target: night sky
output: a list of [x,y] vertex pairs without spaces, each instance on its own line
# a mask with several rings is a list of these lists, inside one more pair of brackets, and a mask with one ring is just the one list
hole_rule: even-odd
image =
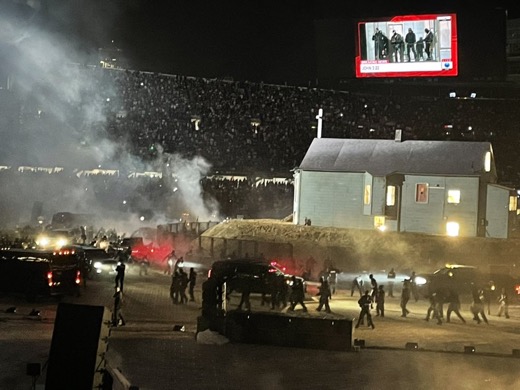
[[[130,68],[158,72],[205,77],[232,77],[236,80],[244,80],[274,82],[312,80],[317,77],[317,46],[316,21],[327,19],[344,19],[346,23],[354,23],[356,19],[411,13],[450,12],[464,12],[481,8],[485,14],[486,10],[499,4],[508,9],[511,17],[517,16],[519,6],[512,1],[493,2],[493,5],[477,5],[473,2],[461,1],[399,2],[397,6],[395,2],[374,0],[370,2],[337,0],[325,1],[250,0],[246,1],[230,0],[218,2],[194,0],[0,0],[0,12],[8,11],[18,15],[28,24],[39,24],[47,30],[71,40],[82,55],[87,54],[88,60],[72,58],[70,60],[94,63],[97,48],[110,46],[113,40],[116,47],[122,49]],[[354,37],[345,45],[354,44]]]

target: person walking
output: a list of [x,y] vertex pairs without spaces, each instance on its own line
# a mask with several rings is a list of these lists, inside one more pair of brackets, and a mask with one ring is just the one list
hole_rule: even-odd
[[378,284],[376,280],[373,275],[374,274],[370,274],[369,277],[371,285],[371,293],[370,291],[372,302],[374,302],[377,294],[378,288]]
[[321,279],[321,283],[319,287],[319,293],[318,291],[319,299],[319,304],[316,310],[321,311],[323,307],[324,306],[325,306],[325,310],[327,313],[331,313],[331,310],[329,305],[329,301],[331,297],[331,292],[329,284],[326,278],[322,277]]
[[448,306],[446,314],[446,322],[449,323],[450,321],[450,317],[452,312],[454,312],[460,320],[464,323],[466,323],[465,319],[462,316],[460,312],[460,306],[461,306],[460,302],[459,295],[456,291],[452,290],[450,290],[448,294],[447,300],[448,302]]
[[367,325],[374,329],[375,327],[373,323],[371,313],[370,315],[370,310],[373,303],[369,290],[366,290],[364,294],[358,301],[358,303],[361,309],[357,324],[356,324],[355,328],[359,328],[359,325],[364,322],[364,317],[367,316]]
[[241,284],[241,291],[242,289],[241,299],[238,305],[237,310],[241,311],[243,306],[245,306],[245,310],[250,313],[251,309],[250,297],[251,289],[248,280],[244,280]]
[[477,322],[477,324],[481,324],[481,319],[487,324],[489,324],[486,316],[484,310],[483,295],[483,291],[478,289],[473,285],[472,292],[472,298],[473,300],[470,308],[473,315],[473,320]]
[[117,265],[115,271],[116,271],[115,284],[115,288],[119,287],[121,291],[122,292],[123,292],[124,286],[124,280],[125,276],[126,266],[124,262],[120,261]]
[[503,288],[502,287],[500,296],[498,298],[499,308],[497,316],[499,317],[503,314],[504,314],[506,319],[510,319],[508,310],[509,308],[509,298],[508,296],[505,288]]
[[174,272],[171,277],[170,296],[173,304],[179,304],[180,302],[180,276],[179,272]]
[[178,272],[179,276],[179,290],[180,302],[181,304],[185,304],[188,302],[188,298],[186,292],[189,282],[189,278],[187,273],[185,272],[183,268],[179,268],[177,272]]
[[385,307],[385,297],[386,293],[383,285],[379,285],[377,294],[376,295],[376,316],[379,316],[384,317]]
[[401,294],[400,307],[401,307],[402,313],[401,317],[405,317],[410,313],[408,309],[407,308],[407,304],[410,298],[411,293],[410,288],[410,281],[409,279],[405,279],[403,283],[403,286]]
[[123,326],[126,324],[122,311],[123,299],[123,293],[120,287],[116,287],[115,292],[113,296],[114,302],[114,306],[112,318],[112,326],[116,327],[120,325]]
[[416,279],[416,275],[415,271],[412,271],[412,273],[409,279],[410,281],[410,283],[411,293],[416,303],[419,299],[419,296],[417,286],[415,279]]
[[291,289],[292,287],[291,298],[291,304],[288,310],[293,312],[297,304],[300,304],[302,307],[304,312],[308,311],[306,306],[304,302],[305,295],[304,288],[302,281],[293,275],[292,278]]
[[363,285],[363,281],[361,278],[361,276],[355,276],[353,280],[351,286],[351,298],[354,294],[355,289],[356,290],[359,292],[361,298],[363,295],[362,287]]
[[388,297],[394,297],[393,292],[394,283],[396,276],[396,274],[394,268],[392,267],[388,273],[387,275],[388,283]]
[[196,284],[197,274],[194,268],[192,267],[190,270],[188,279],[189,281],[189,290],[190,302],[195,302],[194,289]]

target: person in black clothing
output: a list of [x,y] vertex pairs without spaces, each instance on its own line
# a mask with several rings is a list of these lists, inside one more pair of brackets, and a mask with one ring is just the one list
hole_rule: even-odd
[[331,313],[331,310],[329,305],[329,301],[331,297],[331,292],[329,284],[326,278],[322,277],[321,279],[321,283],[319,287],[319,304],[316,310],[321,311],[323,307],[324,306],[325,306],[325,310],[327,313]]
[[190,270],[188,279],[189,281],[189,289],[190,301],[193,302],[195,301],[194,293],[195,283],[196,285],[197,274],[194,268],[192,267]]
[[484,322],[488,325],[488,321],[484,311],[483,294],[483,290],[480,290],[473,286],[472,291],[472,295],[473,301],[470,307],[471,311],[473,315],[473,320],[480,324],[481,322],[481,317]]
[[425,52],[427,56],[427,60],[430,61],[432,60],[432,52],[433,36],[433,32],[427,28],[425,28],[425,31],[426,35],[424,39],[425,48]]
[[410,52],[413,52],[414,56],[414,61],[417,61],[417,54],[415,48],[416,40],[416,36],[412,29],[410,27],[405,37],[405,40],[407,52],[407,61],[410,62],[411,60]]
[[114,300],[114,306],[112,322],[112,326],[117,327],[120,322],[123,327],[126,323],[126,322],[123,316],[122,311],[123,295],[122,291],[119,287],[115,287],[115,292],[113,296]]
[[379,28],[376,28],[374,33],[372,37],[372,39],[374,42],[375,59],[377,60],[381,60],[385,58],[386,58],[388,49],[388,39]]
[[454,290],[450,290],[447,297],[448,305],[446,318],[446,322],[450,322],[451,313],[454,312],[463,323],[466,323],[465,319],[462,316],[460,312],[460,303],[459,294],[455,291]]
[[125,272],[126,268],[125,263],[120,261],[117,266],[115,270],[116,271],[115,284],[115,288],[119,287],[122,293],[123,291],[124,284]]
[[292,278],[291,289],[292,287],[291,296],[291,304],[289,310],[294,311],[296,305],[299,304],[302,306],[304,312],[307,312],[307,308],[304,302],[305,295],[304,288],[302,281],[293,275]]
[[403,38],[401,34],[397,33],[394,29],[392,36],[390,40],[392,47],[392,62],[403,62],[404,44]]
[[419,37],[419,38],[416,43],[416,50],[417,54],[416,61],[419,61],[424,60],[424,41],[422,37]]
[[369,276],[371,284],[371,298],[373,302],[375,301],[378,289],[378,285],[376,280],[373,275],[374,274],[370,274]]
[[379,285],[378,290],[376,296],[376,316],[379,316],[384,317],[385,307],[385,298],[386,292],[384,291],[384,287],[383,285]]
[[189,278],[187,273],[185,272],[183,268],[179,268],[177,272],[178,272],[179,276],[179,290],[180,302],[181,304],[185,304],[188,302],[188,298],[186,294],[186,290],[188,286],[189,282]]
[[388,283],[388,296],[390,297],[394,297],[393,292],[394,281],[396,277],[396,272],[395,274],[394,268],[391,268],[387,275]]
[[430,305],[427,311],[427,315],[425,319],[427,321],[429,321],[430,317],[437,320],[437,324],[440,325],[442,324],[442,318],[440,314],[440,308],[442,304],[443,299],[440,293],[436,291],[434,291],[429,295],[429,299]]
[[242,306],[245,305],[245,307],[246,311],[250,312],[251,310],[250,296],[251,290],[250,286],[248,281],[244,281],[241,285],[242,295],[241,294],[241,299],[238,306],[238,310],[242,310]]
[[365,315],[367,318],[367,326],[371,326],[373,330],[375,327],[373,323],[372,318],[372,317],[370,313],[370,309],[373,303],[369,290],[366,290],[364,295],[358,300],[358,303],[361,309],[359,318],[355,328],[358,328],[361,323],[362,325]]
[[409,311],[406,306],[410,298],[411,292],[410,285],[410,281],[409,279],[405,279],[403,283],[403,288],[402,288],[400,305],[402,310],[402,314],[401,317],[406,317],[409,313]]
[[172,303],[175,304],[179,304],[180,302],[180,273],[177,271],[172,274],[172,277],[170,289],[170,298],[172,299]]

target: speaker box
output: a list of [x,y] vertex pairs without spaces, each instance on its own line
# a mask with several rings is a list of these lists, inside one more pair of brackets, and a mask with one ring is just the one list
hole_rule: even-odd
[[60,389],[90,390],[94,388],[98,388],[102,381],[104,365],[104,353],[106,352],[110,330],[111,314],[109,310],[102,306],[79,305],[64,303],[60,303],[57,311],[50,349],[45,388],[49,390]]

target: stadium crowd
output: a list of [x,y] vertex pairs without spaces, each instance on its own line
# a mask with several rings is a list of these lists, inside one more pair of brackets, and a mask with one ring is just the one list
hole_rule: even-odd
[[[95,82],[92,87],[103,98],[106,121],[103,125],[110,139],[143,159],[154,160],[161,154],[178,154],[186,158],[202,156],[211,164],[211,175],[241,175],[246,178],[203,179],[202,186],[206,196],[219,200],[223,216],[271,217],[291,214],[293,195],[291,170],[299,165],[316,133],[318,109],[323,109],[323,138],[366,138],[393,139],[397,129],[402,129],[403,139],[491,141],[494,149],[500,183],[511,186],[520,186],[520,154],[516,151],[519,135],[516,127],[520,120],[516,99],[451,99],[447,96],[433,96],[427,93],[418,95],[402,94],[389,88],[378,94],[225,80],[200,78],[115,69],[84,68]],[[268,180],[258,184],[257,177],[270,178],[282,177],[288,179],[283,183]],[[147,192],[154,187],[153,180],[146,185]]]

